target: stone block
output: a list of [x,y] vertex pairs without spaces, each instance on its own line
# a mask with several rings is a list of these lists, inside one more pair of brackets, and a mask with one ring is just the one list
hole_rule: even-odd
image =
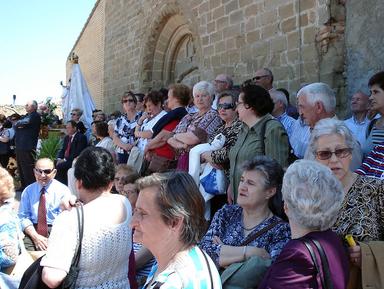
[[295,31],[287,34],[287,38],[288,50],[290,50],[298,48],[300,44],[299,41],[300,43],[299,35],[299,31]]
[[209,7],[210,11],[211,11],[215,8],[219,7],[221,4],[221,0],[209,0]]
[[207,24],[207,33],[210,34],[216,31],[216,22],[214,21],[210,22]]
[[272,11],[267,11],[260,14],[258,17],[260,17],[260,21],[261,25],[268,25],[276,22],[277,21],[277,17],[276,10],[270,10]]
[[229,25],[229,18],[228,16],[224,16],[216,20],[216,26],[218,30],[223,29],[221,28],[225,27]]
[[249,17],[245,19],[245,30],[248,31],[252,31],[256,29],[256,17]]
[[221,41],[216,43],[215,46],[215,54],[218,54],[225,51],[226,46],[225,45],[225,41],[223,40]]
[[251,5],[246,8],[244,12],[245,13],[245,17],[248,17],[258,15],[260,12],[260,5],[257,3],[255,3]]
[[278,32],[278,25],[276,24],[270,24],[272,25],[267,25],[262,27],[262,37],[263,39],[267,39],[271,37],[274,37]]
[[225,7],[225,12],[226,14],[230,14],[235,11],[239,9],[239,1],[237,0],[232,0],[226,4]]
[[313,26],[308,27],[304,28],[303,33],[303,44],[310,44],[315,42],[316,35],[317,31],[317,28]]
[[260,30],[255,30],[257,31],[253,31],[246,34],[246,40],[248,44],[250,44],[256,42],[260,40]]
[[234,24],[242,22],[244,18],[244,14],[242,10],[238,10],[240,11],[236,11],[230,14],[230,23],[231,25]]
[[278,12],[280,19],[284,19],[289,18],[293,16],[295,12],[294,11],[294,5],[293,3],[289,3],[289,4],[278,7]]
[[296,30],[297,26],[297,17],[295,16],[292,17],[287,19],[281,22],[280,27],[280,29],[283,31],[281,32],[287,33]]
[[314,0],[299,0],[300,4],[300,8],[302,12],[303,11],[310,9],[314,9],[316,4],[316,1]]
[[247,6],[253,3],[255,1],[251,0],[239,0],[239,6],[242,8]]
[[225,11],[224,6],[220,6],[216,8],[212,11],[211,15],[212,13],[212,19],[217,19],[223,16],[225,16]]
[[271,50],[275,52],[279,52],[284,51],[287,49],[287,40],[285,35],[284,35],[271,39],[271,44],[270,42],[271,48]]
[[240,24],[236,24],[224,28],[223,31],[223,36],[225,39],[228,38],[234,38],[239,35],[241,34],[241,28]]
[[226,50],[228,51],[232,50],[236,47],[236,43],[234,38],[228,38],[230,39],[226,39]]

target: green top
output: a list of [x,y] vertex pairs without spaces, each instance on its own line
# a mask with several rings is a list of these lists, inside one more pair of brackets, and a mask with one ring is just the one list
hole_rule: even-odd
[[[230,151],[229,157],[230,161],[230,174],[231,186],[234,198],[234,202],[237,203],[238,187],[242,173],[240,167],[245,161],[250,160],[259,155],[266,155],[278,161],[283,168],[288,166],[289,145],[287,133],[279,121],[267,121],[274,118],[271,114],[266,114],[253,127],[249,128],[244,122],[238,137],[238,138],[235,144]],[[261,135],[264,124],[265,126],[265,138]],[[265,153],[263,150],[263,139],[265,143]]]

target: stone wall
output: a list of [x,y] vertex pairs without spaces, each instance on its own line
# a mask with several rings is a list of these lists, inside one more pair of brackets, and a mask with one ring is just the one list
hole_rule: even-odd
[[[264,67],[270,68],[275,75],[275,87],[284,87],[294,94],[303,82],[324,81],[330,84],[338,93],[338,105],[343,108],[345,87],[344,70],[344,27],[345,9],[343,1],[337,0],[145,0],[122,0],[117,1],[99,1],[96,11],[105,7],[104,69],[99,72],[104,80],[104,86],[102,91],[103,107],[108,112],[120,107],[119,102],[120,97],[125,90],[146,91],[151,88],[156,89],[177,81],[192,85],[202,79],[211,80],[219,73],[227,73],[233,76],[236,84],[252,77],[255,70]],[[78,43],[87,41],[91,44],[93,39],[83,40],[88,30],[88,23]],[[81,63],[82,57],[79,53],[81,66],[85,75],[87,63]],[[77,54],[77,43],[74,48]]]
[[[348,93],[349,99],[357,90],[361,90],[367,93],[369,92],[367,85],[369,78],[375,73],[384,69],[384,43],[383,30],[384,2],[380,0],[362,1],[354,0],[348,0],[347,11],[346,39],[347,65],[346,70]],[[367,10],[367,14],[362,12]]]
[[[79,64],[84,77],[87,83],[89,91],[95,102],[96,107],[99,108],[104,109],[104,48],[105,44],[104,42],[105,18],[104,14],[105,10],[105,0],[99,0],[96,4],[83,29],[72,49],[70,55],[74,52],[79,56]],[[72,64],[68,59],[66,64],[67,78],[67,82],[70,77]]]

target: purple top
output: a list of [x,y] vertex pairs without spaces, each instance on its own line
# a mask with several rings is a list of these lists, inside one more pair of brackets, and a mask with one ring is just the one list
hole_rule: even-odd
[[[292,288],[296,289],[307,288],[321,288],[321,283],[308,250],[300,239],[291,239],[283,249],[281,253],[269,269],[259,287],[259,289],[270,288],[276,289],[281,288]],[[330,230],[318,232],[312,232],[304,236],[319,241],[324,250],[328,260],[331,277],[333,283],[334,289],[346,289],[349,275],[349,264],[347,251],[339,237]],[[316,248],[315,250],[319,265],[321,269],[321,260]]]

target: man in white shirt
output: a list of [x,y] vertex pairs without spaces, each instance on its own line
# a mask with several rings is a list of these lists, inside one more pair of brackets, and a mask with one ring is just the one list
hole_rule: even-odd
[[218,75],[217,75],[214,81],[215,91],[215,98],[212,104],[212,108],[215,109],[217,109],[217,103],[219,95],[223,92],[227,90],[231,90],[233,85],[233,78],[226,74],[220,74]]
[[347,119],[344,121],[345,125],[349,128],[356,139],[362,146],[365,141],[366,137],[366,133],[367,127],[369,123],[369,119],[367,117],[369,106],[369,96],[361,91],[357,91],[352,97],[350,107],[351,107],[352,117]]

